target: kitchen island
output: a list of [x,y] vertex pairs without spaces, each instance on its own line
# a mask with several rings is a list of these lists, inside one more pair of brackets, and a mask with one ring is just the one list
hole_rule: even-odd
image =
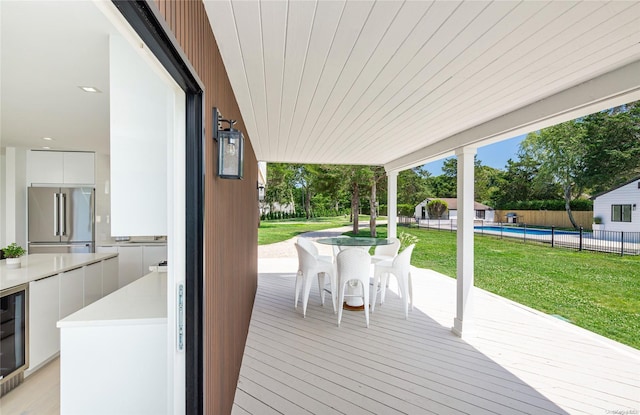
[[167,274],[163,272],[152,272],[58,322],[61,333],[61,413],[104,414],[150,414],[154,415],[167,413],[167,355],[168,351],[167,332]]
[[21,258],[21,267],[16,269],[7,268],[5,260],[0,261],[0,291],[7,291],[15,287],[25,286],[28,291],[28,318],[27,322],[28,340],[26,347],[28,354],[28,367],[25,373],[26,377],[59,355],[60,347],[60,332],[56,325],[58,321],[109,294],[118,288],[118,254],[110,253],[63,253],[59,254],[31,254]]
[[50,254],[32,254],[21,257],[21,268],[8,268],[5,260],[0,260],[0,295],[18,290],[25,292],[27,300],[26,317],[22,324],[18,325],[20,333],[16,332],[17,338],[23,339],[16,353],[25,357],[24,364],[9,374],[9,381],[3,385],[3,390],[7,391],[19,385],[25,376],[28,376],[58,356],[60,351],[60,330],[56,327],[57,321],[92,303],[117,289],[118,281],[118,255],[113,253],[54,253]]

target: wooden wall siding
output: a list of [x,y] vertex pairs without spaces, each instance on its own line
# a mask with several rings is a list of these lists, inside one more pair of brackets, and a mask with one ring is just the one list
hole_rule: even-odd
[[[517,221],[528,225],[549,226],[564,227],[571,228],[572,226],[566,211],[546,211],[524,210],[495,210],[495,222],[507,222],[506,214],[513,212],[518,215]],[[593,220],[593,211],[573,211],[572,213],[577,224],[582,226],[586,229],[591,229]]]
[[[205,87],[206,138],[205,143],[205,277],[204,354],[205,414],[229,414],[232,408],[257,286],[257,235],[258,217],[257,194],[257,161],[247,134],[202,2],[190,0],[156,0],[157,5]],[[215,144],[211,138],[212,124],[212,110],[214,106],[219,108],[224,117],[238,120],[236,127],[245,132],[245,162],[244,179],[240,181],[219,179],[215,175],[217,161]]]

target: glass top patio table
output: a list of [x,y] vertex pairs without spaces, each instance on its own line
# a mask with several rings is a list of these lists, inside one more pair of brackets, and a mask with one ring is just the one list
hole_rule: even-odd
[[390,239],[383,238],[361,237],[332,237],[328,238],[319,238],[316,242],[323,244],[329,245],[346,246],[369,246],[388,245],[394,242]]

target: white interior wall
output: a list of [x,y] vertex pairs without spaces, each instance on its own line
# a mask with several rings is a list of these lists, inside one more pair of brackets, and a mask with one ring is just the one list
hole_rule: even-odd
[[26,159],[27,149],[18,147],[6,147],[4,156],[3,183],[4,187],[3,192],[5,196],[3,202],[3,222],[5,225],[3,232],[4,242],[3,247],[11,243],[15,242],[26,249],[27,245],[27,176]]

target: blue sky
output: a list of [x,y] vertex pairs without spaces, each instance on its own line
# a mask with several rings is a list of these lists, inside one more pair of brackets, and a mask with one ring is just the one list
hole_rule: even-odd
[[[523,141],[526,135],[521,135],[516,137],[493,144],[478,148],[477,157],[482,163],[484,165],[504,170],[508,159],[515,159],[517,158],[516,154],[519,148],[521,141]],[[441,169],[445,159],[442,159],[437,161],[423,165],[423,168],[429,171],[432,175],[437,176],[443,174]]]

